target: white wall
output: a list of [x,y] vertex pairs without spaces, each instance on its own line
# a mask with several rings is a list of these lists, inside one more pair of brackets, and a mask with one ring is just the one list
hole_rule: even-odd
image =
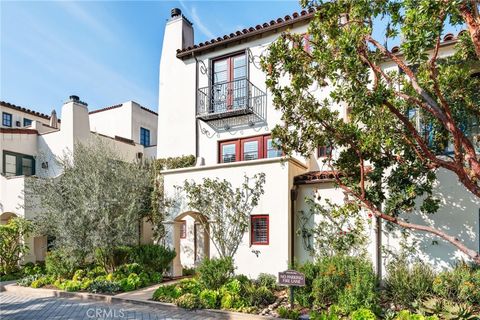
[[[250,229],[244,236],[237,253],[234,258],[237,268],[236,272],[255,277],[262,272],[275,273],[287,269],[289,256],[289,218],[290,210],[289,195],[290,191],[289,184],[289,171],[296,170],[302,171],[306,169],[303,165],[296,161],[291,160],[283,164],[280,159],[262,159],[240,163],[224,164],[219,165],[164,171],[164,184],[166,195],[173,197],[179,201],[179,206],[172,213],[171,219],[191,210],[185,203],[185,196],[176,192],[175,186],[181,186],[185,180],[193,180],[197,182],[202,182],[204,177],[226,179],[235,187],[240,186],[245,174],[250,177],[257,173],[265,172],[266,180],[264,187],[265,193],[261,198],[259,204],[252,212],[253,216],[262,214],[269,215],[269,245],[250,245]],[[210,245],[210,252],[212,257],[219,256],[212,242]]]
[[[49,119],[35,115],[12,108],[7,107],[0,105],[0,117],[4,111],[5,112],[8,113],[12,115],[12,124],[11,128],[22,128],[24,127],[23,122],[24,118],[29,119],[33,121],[38,121],[47,125],[49,125]],[[7,126],[3,126],[3,121],[0,121],[0,127],[5,127]],[[17,126],[16,122],[20,120],[20,126]]]

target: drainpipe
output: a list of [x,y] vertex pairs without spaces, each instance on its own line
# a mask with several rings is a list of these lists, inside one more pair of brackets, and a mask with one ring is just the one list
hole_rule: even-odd
[[295,185],[290,191],[290,241],[291,245],[290,254],[290,262],[292,269],[294,265],[295,249],[295,202],[297,198],[298,192],[298,186]]
[[198,96],[198,85],[199,81],[198,70],[198,62],[193,52],[192,54],[192,58],[195,59],[195,107],[194,105],[195,111],[195,159],[197,160],[199,156],[199,121],[196,116],[197,105],[198,101],[197,102]]
[[380,281],[382,280],[382,254],[381,250],[382,246],[382,223],[381,218],[377,217],[376,218],[376,262],[377,276]]

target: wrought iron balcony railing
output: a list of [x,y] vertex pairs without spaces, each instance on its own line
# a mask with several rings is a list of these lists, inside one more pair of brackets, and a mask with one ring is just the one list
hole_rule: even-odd
[[229,82],[216,83],[208,87],[199,88],[197,92],[197,108],[196,112],[197,118],[206,121],[228,118],[252,114],[261,119],[265,119],[266,111],[266,93],[262,91],[254,85],[246,78],[234,80]]

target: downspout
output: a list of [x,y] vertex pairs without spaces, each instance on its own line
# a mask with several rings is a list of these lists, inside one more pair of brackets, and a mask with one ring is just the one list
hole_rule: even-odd
[[290,242],[291,246],[290,251],[290,268],[294,268],[295,246],[295,202],[297,198],[298,192],[298,186],[294,185],[290,191]]
[[192,53],[192,57],[195,61],[195,106],[194,104],[195,112],[195,156],[196,160],[198,159],[199,155],[199,123],[196,115],[197,111],[198,95],[198,85],[199,81],[198,72],[198,61],[195,56],[193,52]]
[[382,228],[382,223],[381,218],[377,217],[376,218],[376,262],[377,276],[380,282],[382,279]]

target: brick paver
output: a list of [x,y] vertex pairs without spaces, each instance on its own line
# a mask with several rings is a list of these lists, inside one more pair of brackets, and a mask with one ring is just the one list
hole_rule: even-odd
[[128,304],[111,304],[75,299],[70,299],[50,297],[37,297],[13,294],[6,292],[0,292],[0,319],[4,320],[91,320],[125,320],[129,319],[142,320],[156,320],[179,319],[197,320],[198,319],[228,319],[229,317],[220,314],[216,315],[208,315],[200,311],[191,311],[179,309],[165,310],[155,307],[143,306]]

